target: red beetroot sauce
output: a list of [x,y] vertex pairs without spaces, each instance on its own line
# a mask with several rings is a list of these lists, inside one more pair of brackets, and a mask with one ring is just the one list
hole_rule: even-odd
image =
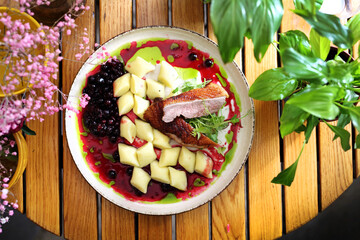
[[[87,153],[86,160],[92,171],[99,174],[99,178],[107,184],[111,184],[111,187],[126,198],[135,201],[146,201],[151,202],[158,201],[166,197],[168,193],[172,193],[179,199],[186,199],[197,195],[204,191],[211,183],[215,178],[216,174],[211,180],[196,173],[190,174],[178,164],[175,168],[186,172],[187,176],[188,186],[187,191],[180,191],[172,188],[168,191],[164,192],[161,187],[161,183],[151,180],[149,184],[147,193],[143,194],[130,185],[131,176],[130,167],[118,162],[113,162],[106,158],[106,154],[113,154],[117,149],[117,143],[124,143],[139,148],[147,142],[137,138],[132,145],[123,138],[119,138],[116,144],[111,143],[107,137],[95,137],[89,133],[86,135],[80,135],[81,139],[84,144],[83,151]],[[204,62],[210,55],[192,47],[189,49],[187,42],[179,40],[165,40],[163,41],[150,41],[137,48],[137,42],[132,42],[130,48],[121,50],[120,54],[125,63],[140,49],[150,47],[158,47],[163,55],[164,59],[168,59],[169,54],[174,57],[174,62],[169,62],[173,67],[190,68],[197,69],[201,74],[202,79],[210,79],[215,83],[220,82],[217,73],[226,82],[226,86],[223,86],[230,96],[226,101],[226,105],[229,106],[231,102],[236,103],[234,94],[230,90],[230,85],[226,78],[221,75],[219,66],[215,63],[210,67],[205,67]],[[225,160],[223,155],[219,154],[215,148],[201,150],[207,155],[213,159],[214,164],[213,169],[219,172]],[[231,149],[241,127],[241,122],[232,125],[230,129],[234,134],[228,149]],[[227,119],[231,119],[235,115],[240,118],[239,106],[235,103],[230,109]],[[82,122],[82,111],[78,115],[79,132],[85,132]],[[115,170],[117,174],[115,179],[109,179],[108,174],[109,170]],[[194,181],[199,177],[205,184],[199,187],[194,186]],[[95,74],[100,71],[100,65],[86,75],[87,77]],[[133,121],[138,117],[131,111],[126,115]],[[197,59],[192,61],[187,57],[191,53],[197,54]],[[154,149],[159,160],[161,153],[161,149]],[[171,49],[171,45],[175,43],[178,44],[179,48]],[[143,169],[150,174],[150,167],[148,166]]]

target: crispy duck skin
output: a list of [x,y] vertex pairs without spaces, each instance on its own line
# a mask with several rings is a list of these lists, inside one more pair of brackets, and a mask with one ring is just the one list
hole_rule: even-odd
[[173,139],[182,145],[190,147],[201,148],[215,147],[219,145],[204,135],[202,133],[199,139],[191,134],[194,128],[181,117],[177,117],[174,121],[166,123],[167,122],[162,121],[163,111],[164,106],[163,101],[159,99],[155,99],[155,100],[147,109],[144,114],[144,119],[149,122],[152,126]]
[[213,113],[218,111],[223,105],[226,101],[226,99],[229,95],[222,87],[217,84],[213,83],[209,83],[205,88],[194,89],[169,98],[164,100],[163,108],[164,114],[162,118],[163,122],[171,122],[177,117],[181,115],[186,118],[192,118],[199,117]]

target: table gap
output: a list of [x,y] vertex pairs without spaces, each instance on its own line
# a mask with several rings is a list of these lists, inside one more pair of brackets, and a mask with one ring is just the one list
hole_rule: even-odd
[[[23,184],[23,204],[22,202],[23,206],[23,214],[26,214],[26,167],[23,174],[23,180],[22,178]],[[24,133],[23,135],[25,135]]]
[[97,220],[98,238],[96,239],[101,240],[102,238],[102,212],[101,208],[102,204],[102,198],[100,194],[98,193],[96,193],[97,209]]
[[172,26],[172,0],[168,0],[168,25],[171,26]]
[[138,240],[139,239],[139,235],[138,220],[138,213],[134,213],[134,222],[135,240]]
[[99,0],[95,0],[95,7],[94,5],[95,11],[95,43],[100,44],[100,5]]
[[[135,240],[138,240],[139,238],[139,217],[138,213],[134,213],[134,236]],[[136,0],[132,0],[132,29],[138,28],[137,27],[136,14],[137,12],[136,4]]]
[[[246,162],[243,166],[244,168],[244,187],[245,211],[245,234],[246,240],[249,240],[249,196],[248,179],[248,175],[249,177],[248,170],[248,159],[247,157]],[[244,51],[243,52],[244,54]]]
[[[94,15],[95,21],[94,20],[95,27],[94,25],[95,29],[94,39],[95,43],[100,44],[100,4],[99,0],[95,0],[94,7]],[[102,204],[102,200],[100,194],[96,192],[96,196],[97,216],[97,239],[100,240],[102,239],[102,221],[101,217],[102,215],[102,208],[101,210]]]
[[176,240],[176,216],[174,213],[172,216],[171,214],[172,224],[172,240]]
[[[63,131],[63,127],[64,111],[60,111],[58,115],[59,121],[59,133],[58,137],[59,147],[59,151],[58,155],[59,161],[59,194],[60,198],[59,207],[60,215],[59,213],[60,220],[59,218],[60,228],[60,236],[64,236],[64,205],[63,184],[63,156],[64,158],[63,149],[63,138],[64,136]],[[58,64],[59,68],[58,76],[59,82],[58,84],[60,91],[63,91],[63,63],[61,60]],[[62,43],[63,35],[61,31],[60,32],[60,40],[59,48],[62,52]],[[63,105],[64,101],[62,96],[63,95],[59,94],[58,99],[61,105]],[[59,56],[62,56],[61,52]]]
[[[284,185],[281,185],[281,202],[282,228],[282,235],[286,235],[286,216],[285,207],[286,209],[285,202],[285,189]],[[284,154],[284,141],[281,135],[280,131],[278,132],[279,136],[279,143],[280,163],[280,171],[282,171],[285,169]],[[278,102],[277,100],[278,115],[278,119],[279,121],[278,124],[280,128],[280,120],[283,108],[283,103],[280,99]],[[280,67],[282,66],[280,55],[279,51],[276,52],[277,62],[277,66]],[[279,44],[274,45],[271,47],[274,47],[279,50]],[[277,32],[277,37],[281,33],[279,29]],[[282,27],[278,28],[281,29],[281,28]]]
[[[204,29],[204,36],[209,37],[208,26],[208,21],[209,19],[207,11],[207,6],[204,2],[203,5],[203,11]],[[208,206],[208,224],[209,236],[209,240],[213,239],[212,238],[212,201],[209,201]]]
[[208,28],[208,21],[209,21],[207,9],[207,6],[204,2],[203,4],[203,9],[204,15],[203,13],[204,19],[204,35],[207,37],[209,37]]
[[356,132],[354,126],[351,126],[351,131],[352,147],[352,157],[353,173],[353,179],[354,179],[358,178],[356,176],[356,150],[354,146],[355,146],[356,134]]
[[322,210],[321,194],[321,183],[320,166],[320,146],[319,148],[320,143],[319,126],[316,126],[316,133],[317,139],[316,137],[316,142],[317,166],[317,175],[318,199],[318,212],[319,214]]
[[132,27],[133,29],[137,27],[136,18],[136,0],[132,0]]

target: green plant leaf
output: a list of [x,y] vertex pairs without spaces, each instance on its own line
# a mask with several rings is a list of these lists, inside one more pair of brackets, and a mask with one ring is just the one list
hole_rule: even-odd
[[327,82],[325,78],[327,71],[327,66],[325,62],[319,58],[312,57],[308,57],[303,55],[292,48],[288,48],[283,51],[282,56],[282,60],[284,67],[285,71],[293,76],[298,79],[316,79],[316,78],[320,79],[322,84],[324,84]]
[[317,9],[315,3],[317,1],[313,0],[293,0],[295,8],[295,9],[304,10],[304,9],[313,14],[314,16],[315,14]]
[[248,28],[248,12],[246,8],[246,1],[230,0],[212,0],[210,11],[211,20],[218,43],[222,59],[226,63],[232,61],[239,49],[243,47],[244,36]]
[[294,132],[299,133],[304,132],[306,130],[306,126],[303,124],[294,130],[296,131]]
[[354,79],[351,73],[352,64],[345,63],[341,61],[333,60],[331,60],[326,62],[326,63],[328,67],[328,74],[327,78],[329,82],[333,82],[336,85],[344,86],[346,88]]
[[298,162],[300,158],[306,143],[306,141],[304,141],[302,147],[302,148],[295,162],[287,168],[281,172],[274,178],[273,178],[271,182],[273,183],[280,184],[288,186],[292,186],[291,185],[294,179],[297,168]]
[[312,132],[314,128],[318,125],[319,121],[320,120],[316,117],[312,115],[307,119],[307,125],[305,131],[305,140],[307,144],[309,140]]
[[317,11],[315,17],[311,12],[306,9],[296,9],[292,11],[302,17],[322,36],[326,37],[339,47],[344,49],[348,49],[352,47],[353,39],[351,31],[349,31],[348,27],[342,25],[339,18],[333,15],[326,14],[321,12]]
[[274,178],[273,178],[271,182],[276,184],[280,184],[288,186],[292,186],[291,185],[294,179],[299,159],[299,157],[293,164],[281,172]]
[[310,32],[310,42],[312,51],[315,57],[317,57],[323,60],[326,60],[330,50],[330,45],[331,41],[325,37],[323,37],[317,33],[315,29],[312,28]]
[[340,89],[335,86],[323,86],[321,87],[308,87],[290,97],[290,98],[287,102],[287,104],[296,106],[304,111],[309,113],[317,117],[332,120],[336,118],[339,114],[339,110],[338,106],[333,102],[339,97],[339,93]]
[[341,128],[344,128],[346,125],[350,123],[351,119],[349,114],[347,113],[341,113],[338,118],[337,126]]
[[[251,31],[251,35],[254,46],[254,55],[257,61],[260,63],[268,48],[269,44],[273,42],[274,36],[278,29],[279,29],[283,14],[283,6],[281,0],[262,0],[261,3],[257,7],[254,12],[254,17],[252,18]],[[238,2],[242,2],[243,1],[235,0]]]
[[345,107],[343,106],[348,112],[351,119],[351,121],[355,128],[359,131],[360,131],[360,107],[354,107],[356,106],[349,107]]
[[298,129],[304,122],[309,116],[310,114],[304,111],[296,106],[290,105],[286,102],[280,119],[280,129],[281,137],[283,138],[287,135]]
[[36,132],[32,130],[24,123],[22,127],[23,128],[21,128],[24,133],[24,134],[29,135],[36,135]]
[[277,68],[275,69],[271,69],[264,72],[257,78],[249,90],[249,96],[255,99],[267,101],[279,100],[283,99],[288,96],[297,88],[298,82],[296,79],[290,77],[285,73],[283,68]]
[[349,145],[350,137],[350,133],[346,130],[342,128],[328,124],[325,120],[325,122],[330,129],[335,133],[335,136],[333,140],[334,140],[338,137],[340,137],[341,143],[341,145],[344,151],[346,151],[350,149],[350,143]]
[[360,147],[360,132],[356,137],[354,148],[357,149],[359,149]]
[[298,30],[291,30],[280,34],[279,45],[280,52],[282,52],[286,49],[288,48],[292,48],[296,50],[298,52],[304,55],[309,56],[313,56],[308,38],[304,33]]
[[348,26],[348,27],[352,33],[353,37],[353,45],[360,40],[360,13],[354,16],[347,22],[346,26]]

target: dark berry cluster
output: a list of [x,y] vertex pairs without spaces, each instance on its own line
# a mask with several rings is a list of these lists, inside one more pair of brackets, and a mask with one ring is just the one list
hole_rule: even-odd
[[83,122],[86,128],[88,128],[91,134],[95,136],[102,137],[108,136],[111,142],[115,143],[120,135],[120,118],[118,115],[117,98],[113,97],[113,81],[124,74],[124,66],[118,59],[112,59],[101,65],[99,72],[88,77],[86,86],[82,91],[90,96],[90,100],[83,113]]

